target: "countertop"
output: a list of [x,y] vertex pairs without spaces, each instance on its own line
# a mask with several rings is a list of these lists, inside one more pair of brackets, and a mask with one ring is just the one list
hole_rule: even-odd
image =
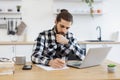
[[83,41],[78,41],[79,44],[120,44],[120,42],[114,42],[116,41],[110,42],[95,42]]
[[36,43],[37,42],[31,41],[23,41],[25,42],[21,41],[0,41],[0,45],[32,45]]
[[[20,41],[11,41],[13,42],[7,41],[0,41],[0,45],[32,45],[36,43],[35,41],[24,41],[26,42]],[[94,42],[82,41],[78,41],[79,44],[120,44],[120,42]]]

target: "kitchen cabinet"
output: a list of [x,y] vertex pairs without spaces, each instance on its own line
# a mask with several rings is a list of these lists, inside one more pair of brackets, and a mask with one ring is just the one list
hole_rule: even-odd
[[11,59],[16,56],[26,56],[26,61],[29,62],[31,61],[31,56],[33,48],[33,45],[37,42],[0,42],[0,57],[3,57]]
[[9,58],[11,61],[13,57],[18,56],[26,56],[26,61],[29,62],[31,61],[31,57],[33,45],[0,45],[0,59],[1,57],[5,58]]
[[[90,9],[88,5],[84,2],[81,0],[54,0],[53,5],[53,12],[54,14],[58,14],[59,13],[61,9],[65,9],[70,10],[68,11],[75,15],[77,14],[78,15],[90,15]],[[96,15],[102,15],[103,13],[102,4],[103,0],[94,0],[93,7],[93,14]]]
[[26,57],[26,61],[29,62],[31,62],[31,57],[33,50],[32,52],[33,48],[33,45],[16,45],[15,47],[14,45],[15,51],[15,55],[18,56],[25,56]]
[[11,59],[14,55],[12,51],[12,46],[11,45],[7,45],[6,47],[6,45],[2,45],[2,47],[0,44],[0,58],[3,57]]

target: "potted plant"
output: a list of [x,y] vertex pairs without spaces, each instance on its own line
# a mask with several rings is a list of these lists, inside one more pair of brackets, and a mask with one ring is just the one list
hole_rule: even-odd
[[17,12],[20,12],[21,7],[22,6],[18,5],[15,7],[17,8]]
[[115,72],[116,65],[114,64],[108,64],[107,66],[108,72],[112,72],[110,73]]
[[90,13],[93,18],[94,9],[93,11],[93,6],[94,0],[81,0],[86,3],[87,3],[90,8]]

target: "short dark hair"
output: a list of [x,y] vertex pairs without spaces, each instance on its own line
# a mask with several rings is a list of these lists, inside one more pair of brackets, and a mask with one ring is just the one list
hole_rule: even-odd
[[61,9],[59,14],[57,14],[56,21],[58,22],[62,20],[60,19],[64,19],[65,20],[73,23],[73,18],[72,14],[68,12],[69,11],[65,9]]

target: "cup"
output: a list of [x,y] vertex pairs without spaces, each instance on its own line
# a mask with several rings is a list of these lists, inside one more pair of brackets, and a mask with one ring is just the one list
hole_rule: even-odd
[[15,64],[21,65],[25,65],[26,63],[26,57],[24,56],[17,56],[12,58],[13,62],[15,62]]

